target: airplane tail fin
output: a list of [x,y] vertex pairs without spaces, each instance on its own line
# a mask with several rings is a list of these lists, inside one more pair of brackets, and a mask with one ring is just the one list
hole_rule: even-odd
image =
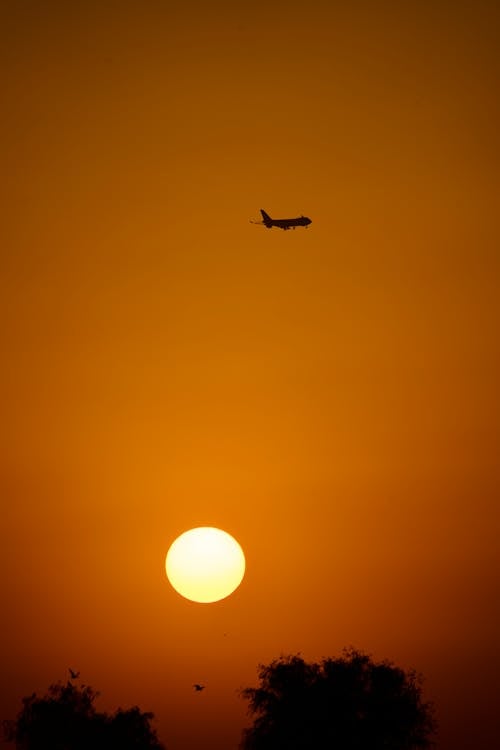
[[272,220],[270,216],[262,209],[260,209],[261,214],[263,219],[263,223],[267,225],[269,222],[269,224],[272,223]]

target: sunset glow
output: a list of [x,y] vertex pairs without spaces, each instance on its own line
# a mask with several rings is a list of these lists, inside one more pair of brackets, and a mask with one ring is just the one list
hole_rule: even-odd
[[339,655],[347,645],[424,675],[424,696],[437,704],[440,750],[499,747],[498,728],[500,517],[500,1],[494,0],[416,2],[300,0],[138,0],[67,2],[3,2],[0,25],[2,97],[2,211],[0,253],[0,542],[1,638],[0,722],[17,716],[23,697],[69,677],[68,666],[99,692],[98,709],[132,705],[154,713],[159,736],[169,750],[235,750],[249,719],[238,688],[255,683],[258,666],[285,654],[301,654],[307,662]]

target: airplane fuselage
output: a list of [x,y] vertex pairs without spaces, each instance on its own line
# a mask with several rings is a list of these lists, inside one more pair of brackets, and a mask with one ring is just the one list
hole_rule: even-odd
[[297,218],[275,219],[271,218],[266,212],[261,209],[262,219],[262,223],[268,228],[277,227],[283,229],[283,230],[294,229],[299,226],[307,227],[311,223],[311,219],[305,216],[295,217]]

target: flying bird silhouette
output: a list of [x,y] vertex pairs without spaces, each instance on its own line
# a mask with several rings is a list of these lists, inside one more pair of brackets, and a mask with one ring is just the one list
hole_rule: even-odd
[[80,675],[80,672],[75,671],[70,668],[69,669],[71,679],[78,679]]
[[202,691],[205,687],[206,686],[197,683],[195,684],[193,684],[193,688],[194,688],[196,692]]

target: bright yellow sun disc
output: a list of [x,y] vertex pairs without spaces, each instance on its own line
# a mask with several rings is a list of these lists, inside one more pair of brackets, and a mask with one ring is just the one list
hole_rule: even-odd
[[175,540],[168,551],[166,559],[166,571],[168,579],[175,590],[184,597],[195,602],[206,603],[215,602],[228,596],[241,584],[245,571],[245,559],[241,546],[229,533],[213,527],[198,527],[185,532]]

